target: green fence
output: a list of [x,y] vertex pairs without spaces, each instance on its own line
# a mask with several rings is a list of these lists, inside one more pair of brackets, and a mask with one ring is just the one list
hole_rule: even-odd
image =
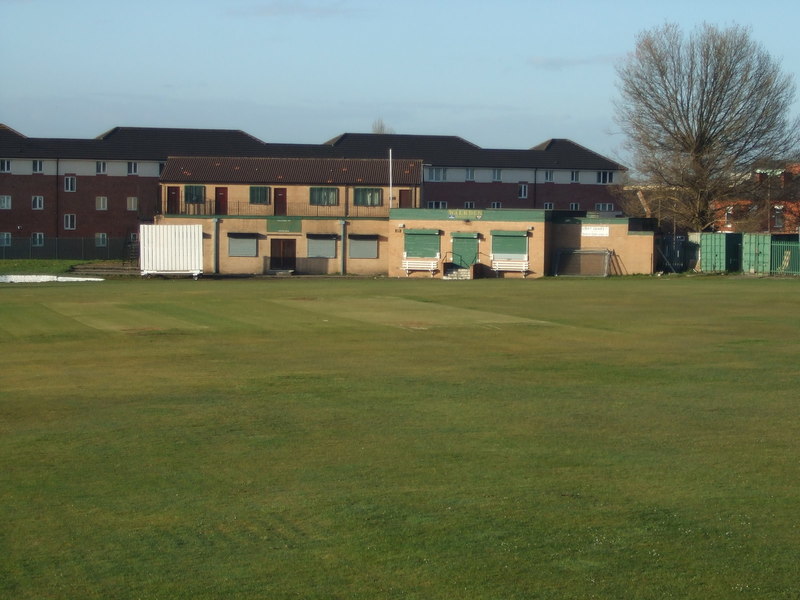
[[773,241],[771,245],[770,262],[770,274],[777,275],[800,275],[800,242],[796,241]]

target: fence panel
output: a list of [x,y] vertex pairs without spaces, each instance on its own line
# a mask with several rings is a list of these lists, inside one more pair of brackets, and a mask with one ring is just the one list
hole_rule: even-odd
[[777,241],[773,240],[771,247],[771,259],[770,272],[774,275],[800,275],[800,242],[792,241]]

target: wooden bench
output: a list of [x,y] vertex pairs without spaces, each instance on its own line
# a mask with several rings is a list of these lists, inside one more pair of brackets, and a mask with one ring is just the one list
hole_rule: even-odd
[[500,271],[516,271],[521,272],[525,277],[529,271],[529,261],[525,260],[492,260],[491,267],[495,272]]
[[402,262],[402,268],[408,277],[411,271],[429,271],[433,278],[434,272],[438,270],[438,259],[404,259]]

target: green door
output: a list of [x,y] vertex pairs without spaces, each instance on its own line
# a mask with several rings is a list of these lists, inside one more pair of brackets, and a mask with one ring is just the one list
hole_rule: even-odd
[[452,263],[461,268],[468,268],[478,262],[478,240],[475,234],[464,234],[462,235],[454,234],[452,238]]
[[744,234],[742,241],[742,271],[746,273],[766,275],[770,273],[771,237],[769,234]]

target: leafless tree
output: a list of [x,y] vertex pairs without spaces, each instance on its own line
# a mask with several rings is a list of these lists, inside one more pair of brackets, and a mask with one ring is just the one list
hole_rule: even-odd
[[761,163],[786,157],[797,149],[800,120],[789,116],[796,88],[791,76],[782,74],[779,64],[761,45],[752,40],[748,29],[737,26],[722,29],[706,23],[686,36],[676,24],[666,24],[639,34],[635,50],[617,68],[620,97],[616,106],[616,118],[627,138],[635,169],[648,184],[656,186],[674,203],[672,211],[681,226],[696,230],[708,229],[719,216],[717,212],[727,199],[747,197],[753,180],[750,174]]
[[377,119],[372,122],[372,134],[391,134],[395,133],[393,129],[388,126],[381,117]]

